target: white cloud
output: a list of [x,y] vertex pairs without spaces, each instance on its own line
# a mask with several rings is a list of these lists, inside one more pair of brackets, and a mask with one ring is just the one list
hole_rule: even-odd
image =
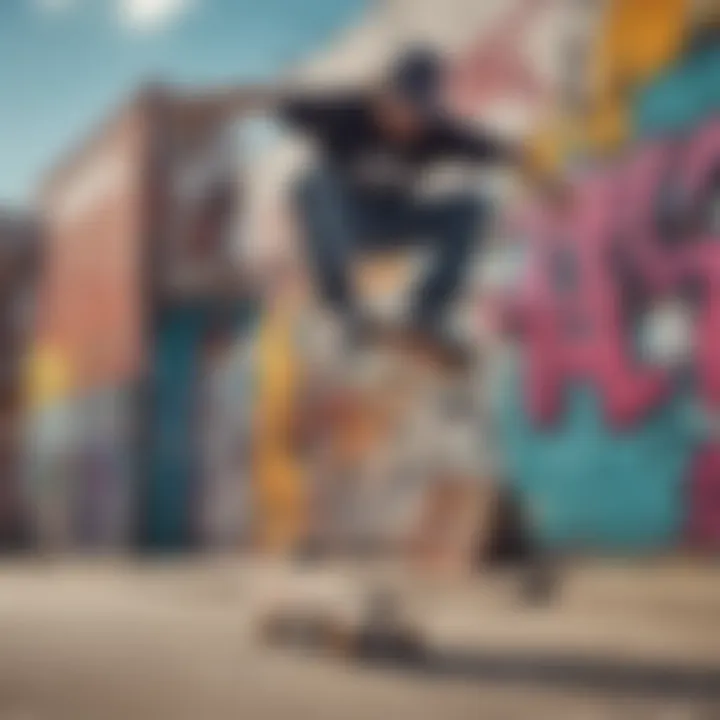
[[37,8],[44,12],[51,13],[58,13],[70,10],[77,5],[77,0],[35,0],[35,4]]
[[[160,29],[168,24],[189,10],[195,0],[118,0],[120,17],[124,25],[128,28],[135,31],[151,31]],[[49,0],[62,2],[63,0]]]

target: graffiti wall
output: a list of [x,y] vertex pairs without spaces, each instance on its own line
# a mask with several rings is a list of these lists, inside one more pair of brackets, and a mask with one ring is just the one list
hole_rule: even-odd
[[610,166],[596,168],[576,184],[562,201],[540,203],[512,221],[512,236],[525,239],[526,266],[512,305],[513,328],[519,333],[521,351],[512,381],[500,389],[499,412],[509,479],[527,496],[539,534],[549,543],[568,544],[585,548],[654,549],[686,543],[701,548],[720,548],[720,230],[720,116],[709,111],[681,132],[653,135]]

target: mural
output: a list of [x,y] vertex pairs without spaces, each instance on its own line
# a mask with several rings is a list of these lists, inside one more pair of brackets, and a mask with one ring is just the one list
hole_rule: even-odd
[[[614,166],[597,170],[575,185],[567,201],[535,208],[515,223],[515,231],[528,238],[527,269],[513,310],[522,343],[521,381],[508,384],[501,399],[499,413],[508,459],[508,475],[530,499],[541,536],[549,542],[618,549],[658,548],[686,540],[703,548],[720,548],[720,445],[715,427],[720,414],[720,132],[720,118],[711,117],[688,133],[650,140]],[[649,351],[642,341],[655,318],[672,305],[684,308],[687,327],[673,342],[688,345],[665,357]]]

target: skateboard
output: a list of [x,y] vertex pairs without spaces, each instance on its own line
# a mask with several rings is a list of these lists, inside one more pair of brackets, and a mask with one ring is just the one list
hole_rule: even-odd
[[439,372],[456,375],[466,373],[471,369],[474,361],[474,352],[470,345],[459,340],[440,338],[430,333],[425,332],[414,326],[373,320],[368,323],[362,339],[362,348],[369,349],[389,350],[405,356],[410,360],[428,365]]
[[260,620],[258,627],[258,639],[264,646],[325,654],[329,656],[362,662],[379,663],[418,664],[427,658],[427,646],[424,636],[416,626],[403,617],[399,610],[397,597],[386,592],[375,592],[368,595],[362,617],[355,621],[334,614],[327,609],[309,607],[300,603],[296,604],[289,600],[267,612]]

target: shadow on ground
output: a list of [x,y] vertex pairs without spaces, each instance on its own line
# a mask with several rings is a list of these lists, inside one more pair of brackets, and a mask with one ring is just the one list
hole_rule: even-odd
[[527,684],[541,685],[552,689],[577,690],[643,696],[666,697],[670,699],[689,698],[703,700],[720,700],[720,667],[691,667],[677,665],[601,660],[569,655],[561,657],[539,654],[522,655],[495,650],[429,652],[421,659],[391,660],[375,660],[375,664],[405,672],[416,673],[439,679],[455,679],[508,684],[526,688]]

